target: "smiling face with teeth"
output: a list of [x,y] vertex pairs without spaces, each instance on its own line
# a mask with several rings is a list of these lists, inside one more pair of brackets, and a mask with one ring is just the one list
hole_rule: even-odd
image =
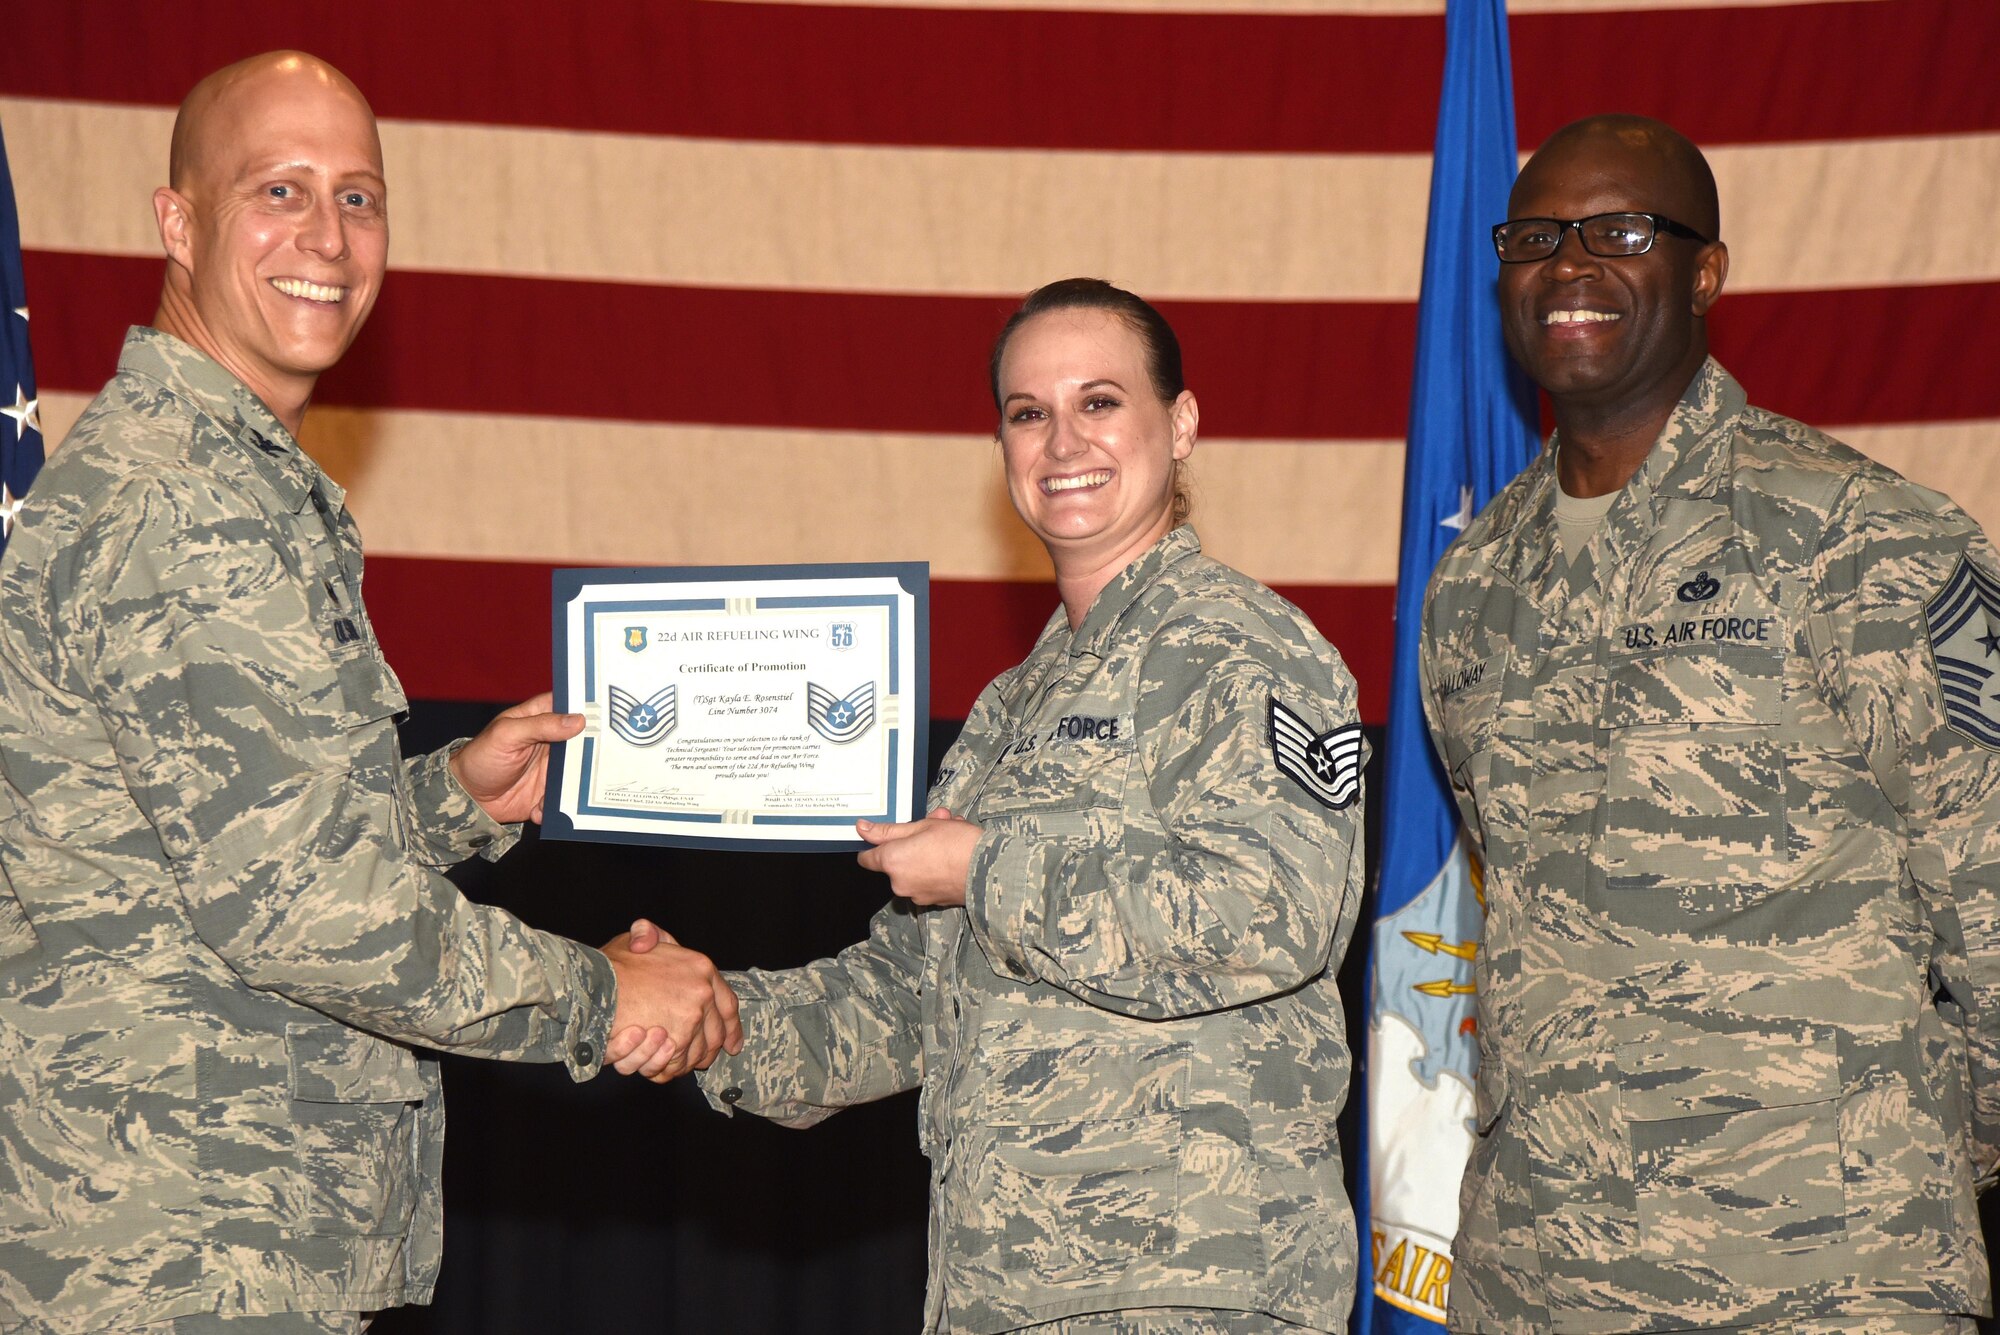
[[1010,495],[1024,522],[1048,547],[1073,626],[1107,583],[1173,528],[1175,463],[1190,456],[1197,434],[1198,410],[1191,391],[1164,403],[1152,385],[1145,342],[1118,314],[1097,308],[1050,310],[1024,321],[1009,337],[999,364],[1000,435]]
[[[1718,243],[1703,246],[1662,230],[1646,254],[1611,258],[1590,255],[1572,228],[1546,260],[1500,265],[1498,289],[1508,347],[1529,376],[1551,394],[1565,446],[1605,432],[1642,441],[1646,450],[1707,355],[1704,314],[1719,296],[1727,270],[1727,250]],[[1510,196],[1508,218],[1576,219],[1609,212],[1638,211],[1665,215],[1713,237],[1718,230],[1712,180],[1694,147],[1664,125],[1631,117],[1600,117],[1559,130],[1523,169]]]
[[155,193],[156,217],[170,262],[157,325],[213,357],[260,397],[294,433],[319,375],[340,360],[372,309],[386,268],[388,225],[379,138],[371,111],[352,85],[329,66],[301,53],[285,52],[252,59],[210,77],[190,95],[175,126],[173,184]]

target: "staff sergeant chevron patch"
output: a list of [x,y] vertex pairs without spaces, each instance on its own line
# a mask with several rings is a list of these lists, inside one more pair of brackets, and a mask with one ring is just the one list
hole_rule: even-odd
[[1949,581],[1925,606],[1927,628],[1948,718],[1955,730],[1986,748],[2000,750],[2000,698],[1996,698],[1994,675],[2000,667],[2000,583],[1962,556]]
[[1315,735],[1307,721],[1280,703],[1274,696],[1270,702],[1270,729],[1273,754],[1279,770],[1299,784],[1315,801],[1335,811],[1352,805],[1361,791],[1363,740],[1361,725],[1357,722]]

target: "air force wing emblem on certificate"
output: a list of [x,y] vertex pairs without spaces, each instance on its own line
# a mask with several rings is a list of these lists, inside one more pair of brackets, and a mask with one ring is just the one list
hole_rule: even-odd
[[624,630],[624,646],[627,650],[635,653],[643,651],[647,645],[646,627],[641,626],[626,626]]
[[1948,719],[1957,731],[1986,748],[2000,750],[2000,700],[1996,700],[1994,677],[2000,666],[2000,582],[1962,556],[1949,581],[1925,606],[1927,628]]
[[1318,803],[1336,811],[1352,805],[1360,793],[1363,756],[1363,737],[1360,723],[1352,723],[1317,735],[1306,720],[1280,703],[1274,696],[1270,702],[1270,732],[1272,749],[1278,769],[1301,786]]
[[815,732],[835,744],[848,744],[866,733],[875,720],[875,683],[870,681],[852,690],[844,696],[835,696],[831,690],[813,683],[807,683],[807,721]]
[[651,746],[672,732],[678,721],[676,687],[671,684],[643,700],[617,686],[609,686],[609,717],[612,730],[616,735],[635,746]]

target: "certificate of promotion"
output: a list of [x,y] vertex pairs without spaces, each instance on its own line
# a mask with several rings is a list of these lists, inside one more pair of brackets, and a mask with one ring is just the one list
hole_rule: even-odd
[[585,715],[585,731],[551,753],[542,837],[737,849],[837,850],[864,847],[852,828],[857,818],[896,823],[921,816],[928,741],[928,567],[923,564],[828,565],[555,571],[553,598],[555,709]]

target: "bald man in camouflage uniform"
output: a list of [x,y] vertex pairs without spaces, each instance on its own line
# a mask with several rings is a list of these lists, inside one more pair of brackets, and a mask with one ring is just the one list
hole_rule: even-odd
[[1692,144],[1656,122],[1607,116],[1559,131],[1520,174],[1502,230],[1500,296],[1510,348],[1556,406],[1550,446],[1468,529],[1440,563],[1425,610],[1423,661],[1430,724],[1485,870],[1486,928],[1478,965],[1478,1139],[1463,1182],[1449,1314],[1454,1330],[1608,1332],[1734,1326],[1840,1331],[1965,1331],[1992,1307],[1975,1200],[1999,1156],[2000,709],[1988,684],[2000,662],[2000,563],[1975,524],[1953,505],[1813,429],[1759,409],[1706,350],[1704,320],[1728,273],[1712,178]]
[[312,57],[280,52],[229,68],[196,88],[176,125],[174,183],[155,198],[170,264],[156,328],[133,330],[109,383],[36,481],[0,569],[0,1329],[355,1332],[365,1311],[429,1298],[438,1275],[443,1110],[437,1061],[410,1046],[565,1064],[576,1080],[595,1076],[614,1023],[676,1028],[683,1062],[701,1060],[696,1033],[725,990],[706,963],[634,961],[618,943],[593,951],[461,898],[440,869],[509,847],[538,803],[547,743],[576,729],[541,700],[509,712],[469,743],[404,764],[395,729],[406,703],[361,603],[361,545],[340,493],[294,438],[316,379],[359,331],[386,264],[386,219],[373,117],[350,83]]

